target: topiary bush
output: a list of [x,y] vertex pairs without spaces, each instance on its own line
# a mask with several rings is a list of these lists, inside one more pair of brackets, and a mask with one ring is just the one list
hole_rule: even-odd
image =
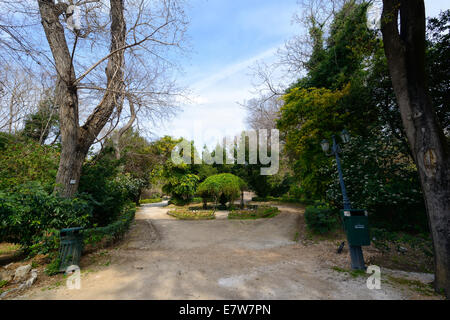
[[314,205],[307,207],[304,215],[306,223],[308,229],[315,233],[320,234],[325,234],[337,228],[339,224],[338,210],[332,208],[326,204],[322,203],[318,203]]
[[228,173],[224,173],[215,175],[209,177],[198,186],[197,194],[201,196],[203,200],[204,204],[206,204],[207,200],[213,200],[216,204],[219,200],[223,204],[229,201],[232,206],[233,201],[239,197],[241,193],[246,187],[246,183],[240,178],[232,174]]

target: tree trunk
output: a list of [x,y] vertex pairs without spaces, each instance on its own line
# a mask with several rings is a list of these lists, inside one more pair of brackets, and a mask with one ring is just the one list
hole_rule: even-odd
[[111,43],[110,52],[118,51],[109,57],[107,66],[105,71],[107,80],[107,89],[100,103],[96,107],[83,126],[79,127],[78,110],[78,98],[75,72],[71,55],[65,38],[64,29],[58,17],[67,10],[67,4],[61,3],[55,4],[53,0],[38,0],[42,23],[52,54],[58,78],[55,93],[55,102],[59,109],[60,114],[61,142],[62,147],[59,166],[56,181],[55,191],[65,197],[72,197],[77,191],[81,174],[81,167],[91,145],[109,119],[114,109],[121,107],[121,99],[123,88],[123,74],[124,52],[119,49],[125,46],[125,28],[123,0],[110,0],[111,26]]
[[120,139],[124,133],[130,129],[136,119],[136,111],[134,105],[134,104],[130,95],[126,95],[129,103],[130,114],[130,118],[128,122],[117,132],[114,133],[111,138],[113,145],[113,146],[115,153],[115,157],[118,161],[121,157]]
[[[449,147],[444,134],[438,122],[429,97],[426,81],[425,66],[425,8],[423,0],[383,0],[382,29],[385,50],[393,85],[408,140],[419,174],[427,211],[434,248],[435,264],[435,290],[440,291],[445,291],[447,298],[450,294],[450,154]],[[398,17],[400,13],[400,33],[398,29]]]

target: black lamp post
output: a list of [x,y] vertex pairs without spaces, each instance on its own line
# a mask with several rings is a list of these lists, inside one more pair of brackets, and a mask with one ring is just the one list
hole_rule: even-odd
[[[323,140],[321,143],[322,150],[328,155],[334,155],[336,159],[337,167],[339,176],[339,180],[343,198],[343,202],[344,210],[351,210],[351,205],[347,193],[345,186],[341,165],[339,154],[341,150],[340,146],[336,142],[335,134],[332,137],[332,143],[331,153],[327,153],[330,148],[329,140]],[[357,270],[365,270],[364,259],[361,246],[355,246],[349,245],[349,250],[350,252],[352,269]],[[346,143],[350,141],[350,136],[347,130],[344,129],[341,133],[340,136],[343,143]]]

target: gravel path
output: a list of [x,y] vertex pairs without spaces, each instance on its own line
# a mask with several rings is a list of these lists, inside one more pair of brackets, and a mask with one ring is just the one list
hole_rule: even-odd
[[[345,273],[332,270],[333,263],[326,259],[325,250],[329,254],[335,244],[327,247],[315,246],[306,246],[294,241],[303,210],[295,206],[284,205],[279,207],[282,213],[271,219],[247,220],[232,220],[222,219],[199,221],[176,220],[166,214],[168,208],[145,206],[138,211],[134,225],[123,243],[118,248],[107,250],[111,261],[105,266],[99,267],[91,272],[82,273],[81,290],[69,290],[63,285],[56,289],[46,290],[36,287],[20,298],[25,299],[403,299],[420,298],[414,292],[383,283],[381,290],[368,290],[365,277],[354,278]],[[349,259],[347,251],[340,259]]]

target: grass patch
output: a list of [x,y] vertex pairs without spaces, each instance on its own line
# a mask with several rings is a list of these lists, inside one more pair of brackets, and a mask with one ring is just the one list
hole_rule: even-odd
[[421,234],[413,235],[401,232],[391,232],[384,229],[375,228],[371,228],[370,232],[372,240],[372,245],[383,253],[375,258],[371,263],[388,268],[416,272],[423,272],[432,273],[434,269],[433,251],[431,237],[429,234]]
[[233,210],[229,213],[228,218],[229,219],[249,219],[270,218],[274,217],[279,214],[279,209],[276,207],[264,206],[260,206],[256,209],[238,210]]
[[415,291],[421,294],[428,295],[426,296],[431,296],[436,295],[436,293],[433,288],[432,284],[426,284],[422,282],[417,280],[413,280],[402,278],[396,277],[389,275],[388,274],[387,279],[392,283],[406,286]]
[[10,254],[15,252],[20,249],[20,245],[7,243],[1,243],[0,246],[0,255]]
[[143,204],[157,203],[162,201],[162,198],[154,198],[152,199],[143,199],[138,202],[142,205]]
[[6,280],[0,280],[0,288],[2,288],[8,284],[8,281]]
[[339,266],[336,266],[332,267],[333,270],[338,272],[345,273],[355,278],[366,275],[366,271],[364,270],[350,270],[338,267]]
[[181,220],[208,220],[215,219],[215,214],[213,210],[198,210],[180,209],[177,209],[173,210],[168,210],[167,214]]

